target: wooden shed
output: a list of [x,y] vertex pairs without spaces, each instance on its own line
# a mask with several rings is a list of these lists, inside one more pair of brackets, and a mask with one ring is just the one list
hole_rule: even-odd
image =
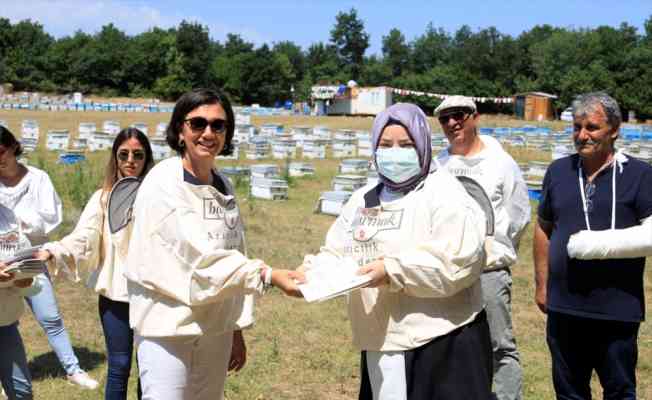
[[514,95],[514,112],[515,116],[528,121],[555,120],[555,111],[553,103],[553,100],[558,99],[556,95],[540,92],[528,92]]

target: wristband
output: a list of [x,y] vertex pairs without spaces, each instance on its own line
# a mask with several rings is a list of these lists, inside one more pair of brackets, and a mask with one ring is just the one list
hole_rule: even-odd
[[264,268],[263,282],[263,286],[264,290],[266,290],[272,287],[272,268],[268,266]]

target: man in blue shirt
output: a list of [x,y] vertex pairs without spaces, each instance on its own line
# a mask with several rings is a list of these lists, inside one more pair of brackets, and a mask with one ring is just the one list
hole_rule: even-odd
[[551,355],[554,388],[558,399],[591,399],[590,379],[593,369],[597,372],[604,391],[604,399],[636,399],[636,386],[637,339],[640,322],[644,319],[644,293],[643,289],[644,257],[583,260],[568,257],[567,246],[570,236],[582,231],[620,230],[638,225],[652,214],[652,166],[614,150],[622,115],[616,101],[604,93],[589,93],[578,97],[573,106],[573,139],[578,153],[552,162],[545,174],[534,237],[534,254],[536,289],[535,299],[538,306],[547,316],[547,341]]

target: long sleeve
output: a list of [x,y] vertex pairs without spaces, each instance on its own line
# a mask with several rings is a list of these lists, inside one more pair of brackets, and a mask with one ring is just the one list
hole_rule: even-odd
[[79,270],[84,269],[91,270],[96,268],[100,265],[102,257],[102,239],[104,219],[104,214],[101,202],[102,191],[98,190],[93,195],[85,207],[76,226],[72,232],[57,242],[50,242],[43,246],[54,255],[54,267],[55,275],[58,275],[61,271],[71,279],[75,281],[79,281]]
[[517,164],[512,162],[512,169],[506,175],[504,187],[504,203],[510,221],[507,235],[514,249],[518,249],[520,239],[531,218],[531,209],[527,187],[522,174]]
[[[148,261],[155,263],[158,272],[139,277],[144,286],[191,306],[215,302],[244,293],[251,293],[263,290],[260,278],[261,261],[248,259],[238,250],[221,248],[208,239],[213,233],[206,230],[202,216],[190,208],[176,208],[163,218],[151,232],[151,236],[138,239],[152,242],[150,248],[162,250],[163,254],[156,254],[156,258]],[[129,247],[129,258],[131,261],[132,254],[140,250]],[[137,257],[148,256],[142,254]]]
[[390,290],[417,297],[449,297],[474,284],[484,268],[485,220],[478,206],[468,201],[458,201],[436,210],[432,216],[431,238],[393,255],[384,257],[385,267],[390,279]]
[[33,244],[38,244],[45,241],[48,234],[56,228],[62,221],[62,203],[48,175],[42,171],[34,171],[35,177],[30,183],[29,191],[35,191],[34,202],[27,207],[21,207],[18,216],[22,224],[23,230]]
[[652,256],[652,217],[648,217],[639,225],[628,228],[620,229],[612,229],[597,231],[592,231],[584,230],[571,235],[567,247],[569,257],[584,260],[599,259],[597,260],[628,258],[636,258]]

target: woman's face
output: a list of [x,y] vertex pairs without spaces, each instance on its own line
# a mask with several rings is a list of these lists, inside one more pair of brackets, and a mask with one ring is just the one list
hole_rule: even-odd
[[116,157],[119,172],[122,177],[126,177],[133,176],[137,177],[141,175],[145,166],[146,153],[141,143],[136,138],[132,137],[122,143],[117,150]]
[[212,162],[217,155],[221,152],[225,144],[226,138],[226,113],[220,104],[207,104],[196,108],[186,115],[179,137],[185,144],[185,158],[201,160],[209,160]]
[[380,138],[378,146],[380,148],[390,148],[395,146],[405,148],[414,148],[414,142],[410,137],[406,129],[401,125],[396,124],[392,124],[385,127]]
[[17,161],[15,155],[16,147],[14,146],[8,146],[0,145],[0,170],[4,171],[8,168],[14,167]]

